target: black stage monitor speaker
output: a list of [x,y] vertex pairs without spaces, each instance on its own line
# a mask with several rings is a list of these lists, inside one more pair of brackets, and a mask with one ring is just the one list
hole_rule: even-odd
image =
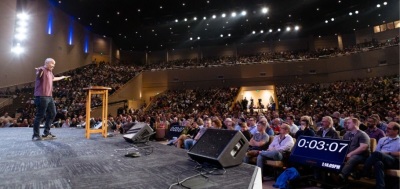
[[249,146],[248,141],[240,131],[233,130],[207,129],[203,135],[187,153],[190,157],[192,159],[201,164],[205,163],[220,168],[225,167],[229,167],[239,165],[243,162],[243,159]]
[[150,136],[154,134],[155,133],[151,127],[145,123],[140,122],[138,123],[137,123],[128,130],[123,136],[126,141],[131,142],[146,142],[149,140]]

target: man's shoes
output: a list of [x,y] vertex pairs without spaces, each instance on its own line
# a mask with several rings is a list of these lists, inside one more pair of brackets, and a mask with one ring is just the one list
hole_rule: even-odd
[[43,133],[42,138],[50,139],[52,139],[56,138],[56,136],[50,133],[46,133],[48,134],[44,134]]
[[37,141],[42,140],[42,137],[41,136],[37,136],[33,135],[32,138],[33,141]]

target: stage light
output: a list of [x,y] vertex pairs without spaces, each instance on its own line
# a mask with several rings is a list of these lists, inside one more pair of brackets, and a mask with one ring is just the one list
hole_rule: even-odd
[[215,19],[216,19],[216,15],[213,15],[212,18]]
[[226,14],[224,13],[223,12],[221,16],[224,18],[226,17]]
[[185,23],[187,20],[187,18],[184,18]]
[[387,6],[385,5],[389,4],[387,2],[383,2],[383,5]]
[[286,31],[291,31],[291,29],[292,28],[288,27],[287,26]]
[[193,20],[196,21],[197,19],[197,17],[194,17]]
[[325,19],[325,23],[328,23],[330,21],[326,20]]
[[268,12],[268,8],[264,7],[263,7],[261,11],[264,15],[265,14]]
[[257,31],[253,31],[252,34],[255,34],[256,32]]
[[297,31],[301,28],[300,27],[296,25],[294,28],[296,32]]
[[353,13],[351,12],[350,11],[349,16],[352,16]]
[[193,40],[192,36],[191,38],[190,36],[190,40]]
[[358,14],[360,12],[357,10],[356,9],[355,14]]
[[271,29],[269,29],[269,32],[272,33],[274,31]]
[[278,28],[277,31],[280,32],[281,30],[282,29]]
[[220,36],[222,39],[223,35],[223,34],[221,34]]
[[26,33],[27,32],[27,28],[19,26],[19,27],[16,28],[16,31],[19,33]]
[[262,31],[261,29],[260,33],[264,33],[263,29]]
[[206,20],[206,17],[203,17],[203,20]]
[[228,37],[231,37],[231,34],[229,32]]
[[377,4],[377,8],[380,8],[382,6],[379,4]]
[[331,21],[334,21],[336,19],[332,18],[331,17]]
[[237,13],[236,15],[236,12],[232,12],[231,15],[231,17],[236,17]]
[[200,40],[200,37],[197,37],[198,40]]
[[244,9],[241,13],[242,16],[246,16],[247,14],[247,13]]
[[16,39],[20,41],[24,40],[28,37],[26,35],[21,33],[17,33],[15,36]]
[[21,47],[19,43],[18,44],[10,50],[12,51],[12,52],[16,54],[20,54],[24,52],[24,48]]
[[29,16],[25,13],[19,13],[17,16],[18,19],[21,20],[28,20],[29,18]]
[[27,22],[23,20],[18,20],[17,23],[18,26],[25,27],[27,26]]
[[178,19],[175,19],[176,24],[178,21]]

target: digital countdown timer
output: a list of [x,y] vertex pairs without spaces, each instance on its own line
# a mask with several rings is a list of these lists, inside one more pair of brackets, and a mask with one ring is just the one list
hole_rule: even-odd
[[345,160],[349,145],[350,141],[346,140],[333,139],[327,138],[314,137],[304,136],[300,136],[297,140],[295,145],[290,156],[290,161],[309,165],[316,166],[329,169],[340,170]]

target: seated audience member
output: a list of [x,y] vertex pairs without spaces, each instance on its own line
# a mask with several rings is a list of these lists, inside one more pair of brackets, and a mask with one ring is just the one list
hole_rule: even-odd
[[278,135],[281,129],[280,127],[282,124],[282,120],[279,118],[274,118],[271,122],[271,126],[270,126],[273,130],[274,131],[274,135]]
[[267,118],[264,117],[260,119],[259,122],[264,122],[266,124],[266,128],[265,132],[270,136],[274,136],[274,132],[272,128],[270,126],[268,122]]
[[385,136],[384,132],[381,129],[377,128],[378,120],[374,117],[370,116],[372,117],[368,117],[367,122],[368,129],[365,130],[365,131],[369,136],[371,138],[375,138],[377,142],[378,140]]
[[380,116],[377,114],[373,114],[369,117],[375,117],[377,121],[377,128],[381,129],[382,131],[386,132],[386,130],[387,124],[385,122],[381,121]]
[[294,124],[294,119],[296,118],[292,115],[288,115],[290,116],[287,116],[285,122],[286,120],[286,122],[290,127],[290,132],[291,136],[295,136],[295,135],[299,129],[299,127],[298,126]]
[[[258,122],[257,125],[257,131],[250,140],[249,143],[249,147],[247,156],[245,157],[244,162],[248,163],[249,162],[249,158],[253,157],[258,156],[258,151],[262,150],[262,148],[269,140],[269,136],[265,131],[267,122]],[[255,153],[249,153],[251,152],[257,152]]]
[[332,117],[333,123],[333,128],[337,131],[339,131],[341,137],[342,136],[345,134],[346,130],[344,127],[343,125],[343,127],[340,125],[339,124],[340,121],[338,117]]
[[63,128],[68,127],[70,127],[70,118],[67,118],[64,122],[61,127]]
[[14,119],[11,125],[9,126],[12,127],[19,127],[19,122],[18,124],[17,119]]
[[387,125],[386,132],[386,137],[381,138],[378,142],[376,149],[367,159],[364,164],[363,171],[362,173],[366,176],[370,175],[371,168],[374,167],[374,171],[376,180],[376,189],[385,189],[385,178],[384,180],[385,175],[384,173],[385,169],[400,169],[399,165],[400,149],[400,141],[399,136],[400,124],[395,122],[391,122]]
[[283,159],[283,157],[284,153],[289,152],[290,152],[294,144],[293,138],[290,135],[290,129],[289,125],[283,123],[280,127],[279,135],[276,135],[266,151],[260,151],[258,156],[257,157],[257,166],[261,168],[261,170],[263,169],[265,160],[269,159],[276,160],[278,161]]
[[[187,138],[190,138],[194,135],[192,135],[195,130],[193,128],[193,123],[191,119],[188,119],[185,123],[185,127],[181,133],[181,134],[174,143],[175,146],[179,148],[183,148],[184,142]],[[197,128],[197,123],[196,126]]]
[[72,118],[70,125],[70,127],[77,127],[78,123],[76,118]]
[[218,119],[217,117],[213,119],[212,122],[211,128],[216,129],[222,129],[222,123],[219,119],[219,117]]
[[29,127],[28,119],[23,119],[22,123],[19,124],[19,127]]
[[313,129],[310,128],[310,125],[308,120],[306,119],[304,119],[300,121],[300,129],[296,132],[295,137],[297,140],[299,136],[309,136],[314,137],[316,135]]
[[204,127],[200,129],[196,135],[192,140],[192,138],[190,139],[186,139],[184,142],[184,148],[187,150],[189,150],[201,137],[206,131],[207,129],[211,128],[211,120],[210,118],[206,118],[204,121]]
[[245,137],[249,142],[252,137],[251,133],[250,132],[248,126],[247,128],[247,124],[246,122],[242,122],[241,125],[241,130],[240,130]]
[[234,130],[234,124],[232,119],[230,118],[226,118],[223,123],[223,129]]
[[256,121],[254,117],[250,117],[248,120],[248,124],[250,133],[253,135],[257,132],[257,128]]
[[354,118],[348,118],[350,119],[346,119],[346,128],[348,132],[344,135],[343,139],[346,140],[350,140],[350,143],[347,155],[346,156],[347,161],[345,163],[339,175],[340,182],[344,182],[348,179],[347,178],[357,165],[364,162],[369,155],[370,153],[370,149],[369,147],[370,143],[370,139],[368,135],[363,131],[359,130],[359,125],[360,123],[358,119]]
[[318,130],[316,134],[318,137],[329,138],[335,139],[339,139],[339,135],[338,134],[332,126],[333,126],[333,121],[331,117],[329,116],[325,116],[324,118],[323,116],[321,123],[322,121],[322,126],[320,130]]

